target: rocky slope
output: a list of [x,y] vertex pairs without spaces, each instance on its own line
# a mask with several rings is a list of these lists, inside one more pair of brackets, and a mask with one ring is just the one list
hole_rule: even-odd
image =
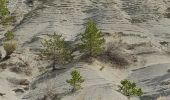
[[[127,78],[134,80],[137,84],[143,88],[145,93],[141,100],[154,100],[160,96],[170,96],[168,88],[169,85],[168,80],[168,72],[170,60],[169,50],[170,50],[169,44],[170,28],[170,0],[10,0],[9,5],[10,11],[18,18],[14,25],[7,27],[0,27],[0,39],[3,40],[3,34],[8,30],[13,30],[19,45],[18,50],[13,55],[12,59],[3,63],[7,63],[6,68],[1,70],[0,75],[0,93],[6,93],[0,99],[5,100],[42,100],[46,95],[53,94],[55,100],[126,100],[127,98],[117,91],[117,86],[122,79]],[[77,34],[84,31],[86,23],[90,17],[94,19],[101,30],[105,33],[109,33],[109,36],[105,36],[108,44],[110,42],[116,45],[117,43],[121,50],[113,51],[113,54],[117,53],[120,58],[127,59],[131,58],[135,61],[130,60],[131,65],[121,65],[122,67],[126,67],[126,69],[116,69],[117,65],[106,62],[96,60],[91,64],[79,62],[75,62],[71,64],[63,67],[67,68],[65,69],[53,72],[49,70],[42,74],[39,70],[49,66],[49,61],[40,61],[36,51],[41,47],[40,40],[44,38],[46,34],[51,34],[55,32],[64,36],[67,41],[74,41]],[[76,68],[80,70],[86,81],[83,85],[83,89],[74,94],[69,94],[70,86],[64,81],[70,77],[70,71]],[[30,90],[24,90],[25,87],[21,85],[11,83],[10,79],[15,77],[17,80],[24,79],[28,79],[30,82],[29,86]],[[14,69],[22,67],[25,63],[24,62],[31,64],[21,69],[22,73],[17,73],[10,69]],[[29,70],[33,73],[29,76],[25,75],[25,71]],[[102,71],[98,70],[105,65],[105,69]],[[19,92],[13,91],[19,88]],[[165,85],[160,85],[163,83],[168,83]],[[47,96],[47,100],[51,100]],[[121,43],[118,42],[120,39]]]

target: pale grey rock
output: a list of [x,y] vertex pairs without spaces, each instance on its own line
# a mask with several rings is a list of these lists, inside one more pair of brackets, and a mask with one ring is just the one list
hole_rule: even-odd
[[169,66],[170,64],[168,63],[166,64],[159,64],[143,67],[145,68],[141,68],[133,70],[132,74],[128,77],[132,80],[136,82],[138,86],[142,88],[144,90],[144,94],[141,98],[141,100],[154,100],[159,97],[162,96],[169,96],[170,91],[168,87],[169,87],[168,81],[170,80],[169,75],[170,77],[170,75],[169,71],[168,71],[170,67]]
[[[135,47],[131,52],[135,54],[139,54],[138,56],[149,61],[140,54],[144,54],[144,52],[147,56],[153,56],[152,53],[158,53],[162,52],[162,49],[167,49],[159,43],[161,41],[165,41],[170,42],[169,38],[170,34],[170,20],[169,18],[170,0],[32,0],[34,1],[26,0],[10,0],[9,8],[12,13],[17,16],[17,21],[13,27],[8,29],[13,30],[19,43],[20,47],[27,48],[31,48],[32,50],[36,50],[41,47],[40,41],[44,38],[46,34],[51,34],[54,32],[61,34],[65,37],[67,41],[74,41],[77,34],[84,31],[85,25],[89,18],[93,18],[97,23],[103,32],[113,33],[117,32],[121,32],[124,34],[121,38],[124,43],[130,44],[151,43],[152,47],[140,46],[142,47]],[[126,100],[127,98],[118,92],[116,90],[117,84],[114,86],[115,83],[119,83],[120,80],[117,79],[115,74],[112,73],[109,78],[115,77],[114,78],[112,81],[104,75],[103,76],[96,71],[87,68],[81,68],[81,71],[86,80],[83,86],[85,88],[75,94],[77,96],[71,95],[67,95],[67,91],[69,91],[70,87],[65,81],[66,79],[70,78],[70,70],[69,68],[63,71],[58,71],[51,73],[47,73],[34,78],[31,84],[31,89],[26,96],[25,94],[22,100],[37,100],[41,99],[51,91],[55,93],[64,100],[75,100],[74,97],[78,98],[78,99],[82,97],[85,100],[93,100],[102,98],[102,100]],[[169,64],[162,64],[149,67],[143,68],[133,71],[129,78],[135,81],[140,86],[144,89],[145,95],[141,98],[144,100],[152,98],[157,98],[160,93],[164,92],[169,95],[168,88],[167,91],[161,90],[160,82],[168,81],[168,72]],[[2,43],[3,35],[7,30],[3,27],[0,30],[0,40]],[[9,88],[6,83],[5,86]],[[154,63],[160,63],[155,61]],[[46,91],[48,87],[49,91]],[[120,73],[117,75],[118,77]]]

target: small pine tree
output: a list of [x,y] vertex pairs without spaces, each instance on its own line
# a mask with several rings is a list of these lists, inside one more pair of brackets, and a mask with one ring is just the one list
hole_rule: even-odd
[[53,70],[55,70],[55,65],[58,64],[65,64],[71,61],[73,57],[72,54],[72,53],[68,48],[65,43],[65,41],[63,37],[62,39],[62,35],[58,35],[55,33],[52,35],[48,35],[49,37],[49,39],[45,39],[42,43],[42,44],[44,48],[42,54],[49,58],[53,60]]
[[143,95],[143,93],[142,89],[137,87],[136,84],[136,83],[130,81],[126,79],[121,81],[121,86],[119,86],[119,88],[122,93],[130,98],[130,96],[139,96]]
[[14,35],[12,31],[7,31],[9,32],[5,33],[5,40],[8,41],[14,39]]
[[73,87],[72,92],[74,92],[80,89],[81,89],[81,85],[84,81],[84,80],[80,74],[80,72],[76,70],[72,71],[71,74],[72,78],[70,80],[66,80],[67,84],[68,83]]
[[80,47],[80,51],[85,53],[86,54],[91,56],[95,56],[100,55],[103,51],[104,50],[103,45],[105,41],[101,32],[97,27],[94,21],[93,20],[89,20],[89,22],[87,24],[85,32],[80,34],[81,36],[81,42],[83,42],[77,45]]

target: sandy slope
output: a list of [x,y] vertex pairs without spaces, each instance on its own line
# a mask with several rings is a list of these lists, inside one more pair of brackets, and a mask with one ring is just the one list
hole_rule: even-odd
[[[10,0],[10,8],[17,16],[18,20],[18,24],[8,29],[13,29],[19,44],[19,47],[13,58],[17,67],[17,62],[21,62],[18,58],[18,53],[21,53],[22,56],[26,56],[30,60],[26,59],[33,69],[33,73],[32,76],[28,76],[10,71],[11,66],[8,67],[0,72],[0,93],[6,93],[6,95],[2,97],[0,95],[0,100],[40,100],[37,98],[42,98],[49,93],[57,93],[58,97],[55,98],[62,98],[62,100],[125,100],[128,99],[117,91],[117,86],[121,80],[127,77],[135,81],[144,89],[145,95],[144,100],[151,100],[152,97],[157,98],[162,91],[159,86],[160,83],[168,79],[167,71],[169,68],[169,64],[163,64],[166,63],[170,63],[169,50],[170,50],[169,45],[160,45],[160,42],[164,41],[169,44],[170,28],[169,24],[170,20],[163,15],[168,14],[168,9],[170,5],[170,0],[95,0],[45,0],[47,1],[39,0],[34,0],[34,5],[27,4],[27,1],[17,0]],[[121,40],[125,47],[132,46],[130,50],[126,48],[125,51],[136,56],[138,61],[130,66],[125,66],[129,69],[120,70],[111,65],[100,62],[96,60],[93,64],[82,63],[80,62],[68,65],[66,69],[54,72],[48,71],[44,74],[40,74],[37,67],[46,67],[50,62],[43,62],[33,59],[37,57],[37,55],[29,50],[34,50],[40,47],[40,43],[39,40],[44,37],[44,35],[56,32],[63,35],[66,39],[66,40],[73,41],[78,33],[83,32],[86,23],[89,18],[93,18],[97,23],[103,32],[111,33],[111,36],[105,37],[109,41],[115,43],[114,38],[109,38],[114,36],[115,32],[121,32]],[[83,85],[83,89],[74,94],[68,94],[70,87],[65,81],[65,80],[70,78],[70,71],[76,68],[81,71],[82,75],[86,80]],[[30,90],[18,95],[12,90],[22,86],[14,85],[6,79],[11,78],[25,78],[31,80]],[[0,39],[2,41],[4,30],[2,27],[0,31],[1,32]],[[103,71],[98,70],[103,66],[105,67]],[[165,94],[160,95],[170,95],[165,90]],[[146,81],[144,80],[149,77],[151,78]],[[152,86],[148,85],[148,83],[154,84]],[[156,79],[156,83],[151,80]],[[165,80],[161,79],[165,78]]]
[[[102,100],[115,99],[122,100],[126,100],[126,96],[125,98],[123,95],[116,91],[118,89],[117,86],[119,83],[119,81],[125,77],[126,77],[125,73],[127,73],[125,71],[117,69],[114,69],[108,66],[104,66],[107,67],[102,70],[104,71],[100,71],[101,66],[99,63],[95,62],[94,64],[89,65],[82,63],[76,64],[75,66],[77,67],[72,68],[68,71],[55,75],[55,73],[60,73],[57,71],[52,73],[48,73],[48,77],[49,77],[47,80],[47,75],[45,75],[46,77],[43,76],[41,76],[36,80],[34,85],[32,85],[33,88],[36,87],[33,91],[32,89],[29,94],[24,97],[25,98],[29,97],[28,100],[35,100],[38,98],[43,98],[44,95],[49,93],[48,92],[48,91],[52,91],[59,94],[59,95],[63,96],[62,100],[92,100],[97,99]],[[74,69],[76,69],[80,71],[85,80],[85,81],[83,84],[83,89],[74,94],[69,94],[68,92],[70,91],[71,87],[66,82],[66,80],[70,78],[70,71]],[[46,91],[47,88],[51,90]],[[44,89],[44,87],[48,87]]]

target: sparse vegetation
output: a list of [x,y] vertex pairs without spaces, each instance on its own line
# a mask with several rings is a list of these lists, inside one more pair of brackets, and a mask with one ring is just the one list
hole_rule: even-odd
[[14,39],[14,35],[12,31],[7,31],[9,32],[5,33],[5,41],[3,43],[3,47],[6,52],[6,55],[4,59],[10,58],[10,55],[15,51],[17,47],[17,43]]
[[15,16],[7,16],[7,17],[1,20],[0,23],[1,24],[5,26],[5,25],[9,25],[15,22]]
[[17,46],[17,45],[16,41],[12,40],[11,41],[7,41],[3,43],[3,47],[6,52],[6,57],[4,58],[10,58],[10,55],[16,50]]
[[102,66],[100,69],[100,71],[104,71],[102,70],[106,67]]
[[125,95],[129,97],[134,96],[139,96],[143,95],[143,93],[142,89],[137,87],[136,85],[137,84],[126,79],[121,81],[121,86],[119,86],[120,92],[121,92]]
[[76,70],[72,71],[71,74],[72,78],[70,80],[66,80],[67,84],[68,83],[73,87],[72,92],[74,92],[80,89],[81,89],[81,85],[84,81],[84,80],[80,74],[80,72]]
[[44,48],[42,54],[46,56],[44,57],[47,57],[53,60],[53,70],[55,70],[55,65],[58,64],[65,64],[71,61],[73,57],[72,54],[71,49],[70,51],[66,44],[64,38],[63,39],[61,35],[57,35],[55,32],[53,35],[48,35],[49,37],[49,39],[45,39],[42,43],[42,44]]
[[10,12],[9,11],[7,7],[8,0],[0,0],[0,18],[2,19],[9,15]]
[[97,27],[95,22],[92,20],[90,20],[87,24],[85,32],[80,34],[81,38],[81,42],[82,43],[78,44],[78,46],[80,49],[80,51],[90,56],[96,56],[101,54],[104,50],[103,43],[104,45],[105,39],[104,40],[103,36],[101,32]]
[[9,32],[5,33],[5,39],[6,41],[13,40],[14,39],[14,35],[12,31],[7,31]]
[[6,25],[14,21],[15,17],[10,15],[10,12],[7,6],[8,2],[8,0],[0,0],[0,24],[5,25]]

